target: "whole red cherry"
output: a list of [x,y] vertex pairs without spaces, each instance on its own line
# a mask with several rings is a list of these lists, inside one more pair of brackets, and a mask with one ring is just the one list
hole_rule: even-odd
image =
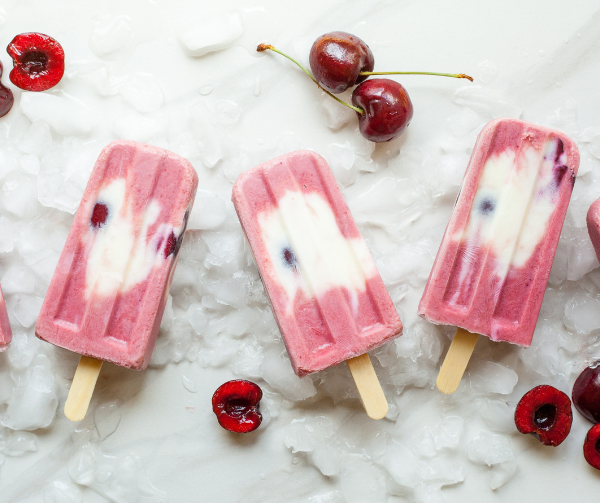
[[591,366],[585,369],[576,380],[573,387],[572,396],[573,402],[576,408],[585,418],[594,423],[600,423],[600,362],[596,362]]
[[323,35],[316,39],[311,48],[309,56],[310,67],[314,76],[321,86],[333,93],[340,93],[357,84],[364,81],[368,76],[359,76],[360,71],[372,72],[374,67],[374,55],[366,43],[357,36],[344,32],[334,31]]
[[356,86],[352,95],[352,103],[363,110],[363,114],[357,112],[360,132],[367,139],[374,142],[387,142],[401,135],[411,121],[413,114],[413,105],[404,87],[395,81],[388,79],[370,79]]

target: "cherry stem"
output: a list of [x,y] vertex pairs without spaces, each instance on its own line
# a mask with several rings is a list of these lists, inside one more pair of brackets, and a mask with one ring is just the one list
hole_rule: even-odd
[[448,77],[462,79],[467,79],[473,83],[473,78],[465,74],[436,73],[432,72],[360,72],[359,75],[361,76],[384,75],[428,75]]
[[274,46],[266,44],[260,44],[257,48],[257,52],[263,52],[267,50],[270,50],[279,54],[283,56],[295,64],[307,74],[311,79],[321,90],[341,104],[349,108],[362,115],[365,114],[364,110],[358,107],[353,106],[347,103],[334,95],[330,92],[323,88],[319,83],[306,68],[297,61],[288,55],[275,48]]

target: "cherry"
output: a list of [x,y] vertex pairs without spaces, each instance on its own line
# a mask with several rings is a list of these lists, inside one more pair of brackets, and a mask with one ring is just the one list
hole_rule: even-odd
[[241,433],[251,432],[259,427],[262,421],[262,415],[259,410],[259,403],[262,397],[262,391],[260,387],[254,383],[246,380],[233,380],[225,383],[216,390],[212,398],[212,403],[213,411],[216,415],[221,426],[227,430],[234,432]]
[[[412,117],[413,111],[412,104],[405,89],[399,83],[386,79],[361,80],[371,75],[408,74],[433,75],[474,80],[467,75],[425,72],[380,72],[364,71],[360,68],[371,65],[368,47],[360,38],[343,32],[332,32],[317,39],[311,50],[311,66],[317,78],[313,75],[297,61],[271,45],[261,43],[257,48],[258,52],[270,50],[284,56],[299,67],[327,94],[341,104],[354,110],[358,114],[360,132],[366,138],[375,142],[385,142],[397,137],[406,129]],[[353,93],[352,101],[356,106],[350,105],[334,95],[332,91],[337,92],[342,91],[360,81]]]
[[323,35],[316,39],[310,50],[309,61],[312,72],[319,84],[332,93],[340,93],[366,79],[367,75],[360,75],[360,72],[371,72],[374,67],[374,56],[367,44],[359,38],[346,32],[336,31]]
[[525,394],[518,403],[515,413],[515,423],[519,432],[526,434],[532,434],[538,438],[543,445],[554,446],[561,444],[570,432],[572,421],[571,401],[566,394],[549,385],[542,385],[534,388]]
[[[14,97],[12,91],[0,82],[0,117],[5,116],[11,109],[14,103]],[[0,61],[0,77],[2,76],[3,70],[3,66]]]
[[91,219],[91,223],[92,227],[97,228],[102,227],[105,223],[108,217],[108,212],[109,214],[108,207],[103,203],[96,203],[93,209]]
[[583,448],[584,456],[587,462],[593,467],[600,470],[600,424],[596,424],[589,430],[587,434],[585,439]]
[[359,127],[361,134],[367,139],[374,142],[384,142],[389,141],[401,135],[411,121],[413,114],[413,106],[408,94],[402,85],[390,79],[369,79],[356,87],[352,95],[352,103],[363,110],[362,114],[358,113]]
[[573,387],[572,396],[573,402],[577,410],[587,419],[593,423],[600,423],[600,362],[598,362],[583,371],[576,380]]
[[10,74],[10,81],[18,87],[25,90],[38,92],[52,88],[60,81],[63,76],[65,68],[64,59],[65,55],[62,46],[54,39],[47,35],[39,33],[23,33],[15,37],[7,47],[7,52],[13,59],[13,68]]

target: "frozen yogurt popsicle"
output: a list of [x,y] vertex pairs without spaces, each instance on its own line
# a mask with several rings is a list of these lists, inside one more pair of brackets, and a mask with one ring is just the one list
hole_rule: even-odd
[[311,151],[297,151],[277,158],[242,174],[234,185],[232,199],[253,252],[294,370],[300,376],[319,371],[363,354],[400,335],[402,330],[401,321],[326,161]]
[[495,341],[505,341],[527,347],[531,342],[579,164],[579,154],[576,144],[563,133],[514,119],[498,119],[487,124],[479,135],[466,171],[462,186],[419,306],[419,315],[434,323],[456,326],[473,334],[483,334]]
[[188,161],[166,150],[130,141],[118,141],[110,144],[103,150],[92,172],[66,241],[36,324],[36,334],[39,338],[82,355],[141,371],[148,365],[159,329],[178,255],[197,187],[197,173]]
[[588,211],[586,220],[587,222],[588,232],[598,258],[600,261],[600,198],[591,205]]
[[0,352],[5,351],[12,338],[12,333],[9,321],[6,307],[2,291],[0,288]]

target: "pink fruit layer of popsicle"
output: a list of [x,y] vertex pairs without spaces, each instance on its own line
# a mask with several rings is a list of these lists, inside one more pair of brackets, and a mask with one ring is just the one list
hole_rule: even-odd
[[0,352],[5,351],[12,338],[12,333],[9,321],[6,307],[3,295],[0,288]]
[[496,341],[506,341],[523,346],[530,346],[579,164],[579,154],[575,143],[563,133],[514,119],[498,119],[487,124],[479,135],[463,180],[462,187],[419,306],[419,314],[434,323],[458,326],[471,332],[485,335]]
[[599,261],[600,259],[600,199],[597,199],[590,207],[588,211],[586,220],[587,222],[588,232],[596,253]]
[[148,365],[158,332],[179,250],[195,195],[198,179],[194,168],[184,159],[166,150],[131,141],[118,141],[110,144],[102,151],[91,175],[43,304],[36,326],[36,334],[39,338],[77,353],[138,370],[144,369]]
[[318,371],[364,353],[402,334],[402,325],[395,308],[331,172],[323,158],[310,151],[297,151],[277,158],[242,174],[234,185],[232,199],[254,255],[295,372],[300,376]]

